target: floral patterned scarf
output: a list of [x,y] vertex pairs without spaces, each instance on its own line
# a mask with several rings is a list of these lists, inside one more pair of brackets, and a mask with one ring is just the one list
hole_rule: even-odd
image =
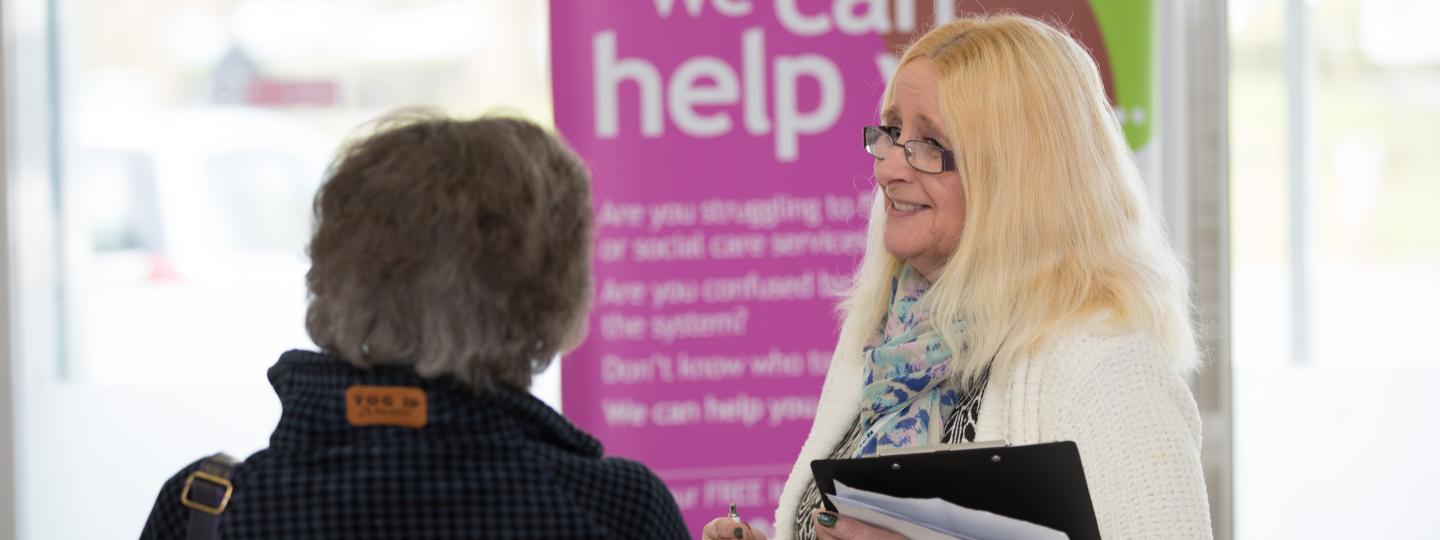
[[881,447],[900,448],[929,444],[932,419],[938,422],[948,417],[959,402],[959,395],[951,383],[950,351],[923,313],[915,307],[930,285],[912,266],[906,264],[892,280],[891,304],[886,320],[864,347],[864,381],[860,426],[865,434],[853,457],[874,456]]

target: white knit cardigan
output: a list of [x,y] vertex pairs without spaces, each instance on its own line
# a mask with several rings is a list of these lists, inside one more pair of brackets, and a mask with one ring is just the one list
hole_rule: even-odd
[[[1009,369],[992,369],[976,425],[976,441],[1005,441],[1013,445],[1058,441],[1077,442],[1101,534],[1105,539],[1154,538],[1212,538],[1208,505],[1200,457],[1201,427],[1197,407],[1185,382],[1153,339],[1134,334],[1113,334],[1090,328],[1058,337],[1036,355],[1016,361]],[[776,516],[776,540],[792,539],[799,500],[812,478],[810,460],[827,458],[854,423],[860,407],[862,367],[858,351],[835,356],[822,390],[820,405],[810,432],[782,492]]]

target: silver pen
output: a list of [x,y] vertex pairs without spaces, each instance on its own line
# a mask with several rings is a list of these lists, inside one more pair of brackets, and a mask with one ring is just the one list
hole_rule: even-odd
[[729,519],[737,522],[741,522],[740,517],[737,511],[736,505],[734,503],[730,503],[728,517]]

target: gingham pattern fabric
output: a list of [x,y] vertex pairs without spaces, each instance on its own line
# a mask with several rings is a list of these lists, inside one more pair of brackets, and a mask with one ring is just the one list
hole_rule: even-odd
[[[689,536],[672,496],[659,479],[644,466],[628,460],[603,457],[600,443],[565,420],[541,401],[518,389],[500,388],[482,399],[449,378],[426,380],[407,368],[358,369],[339,359],[320,353],[290,350],[268,373],[284,410],[267,448],[249,457],[234,473],[235,493],[218,526],[221,538],[387,539],[392,538],[685,538]],[[351,385],[416,386],[425,389],[428,399],[428,424],[422,429],[385,426],[354,427],[346,421],[345,391]],[[179,503],[181,487],[198,460],[169,479],[163,487],[140,537],[148,539],[183,539],[189,510]]]

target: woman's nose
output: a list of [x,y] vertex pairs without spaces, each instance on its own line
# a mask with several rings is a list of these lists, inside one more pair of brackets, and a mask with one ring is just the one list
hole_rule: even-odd
[[893,183],[913,180],[915,171],[907,162],[904,148],[899,145],[893,145],[883,159],[877,160],[875,169],[877,181],[882,187]]

